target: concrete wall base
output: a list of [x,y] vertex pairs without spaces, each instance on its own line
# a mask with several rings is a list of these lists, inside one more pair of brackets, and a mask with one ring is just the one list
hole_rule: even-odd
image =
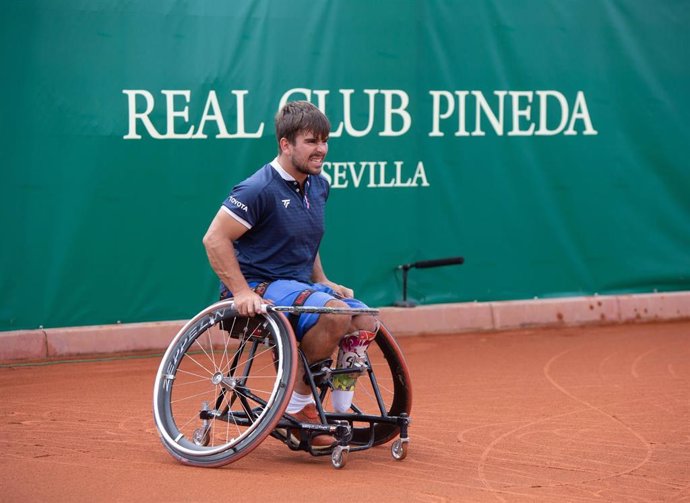
[[[671,292],[665,293],[524,300],[482,303],[478,302],[419,306],[411,308],[389,307],[381,308],[380,318],[396,337],[424,334],[445,334],[478,331],[505,330],[530,327],[569,326],[593,324],[664,321],[690,319],[690,292]],[[0,362],[12,362],[45,360],[84,355],[163,351],[186,321],[160,322],[0,332]]]

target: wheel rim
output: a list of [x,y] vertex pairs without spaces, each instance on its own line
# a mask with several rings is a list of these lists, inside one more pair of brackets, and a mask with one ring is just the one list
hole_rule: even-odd
[[[202,312],[183,328],[171,345],[162,361],[154,389],[154,418],[165,445],[182,457],[194,460],[237,454],[251,443],[258,444],[271,430],[265,425],[276,422],[283,411],[275,407],[276,403],[282,402],[294,376],[294,369],[285,369],[286,354],[290,349],[284,342],[275,315],[258,316],[252,319],[235,317],[234,310],[228,309],[227,302],[215,305]],[[202,427],[209,440],[195,443],[195,436]],[[208,410],[200,417],[204,402],[208,404]],[[235,335],[231,338],[225,328]]]

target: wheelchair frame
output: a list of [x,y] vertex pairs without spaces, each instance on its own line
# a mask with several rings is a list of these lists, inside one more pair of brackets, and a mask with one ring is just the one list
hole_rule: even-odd
[[[231,298],[208,306],[188,322],[173,339],[163,357],[156,376],[153,398],[154,420],[164,446],[172,456],[182,463],[197,466],[219,466],[234,462],[253,450],[269,435],[281,441],[294,451],[305,451],[314,456],[330,455],[334,468],[342,468],[347,462],[349,453],[384,444],[398,437],[391,446],[393,459],[402,460],[407,454],[412,395],[408,369],[399,346],[382,323],[364,361],[354,368],[336,369],[330,359],[308,365],[305,355],[298,349],[293,330],[284,313],[295,315],[310,312],[340,314],[377,314],[378,310],[322,307],[266,306],[263,312],[251,318],[238,316]],[[301,423],[285,411],[297,377],[297,358],[301,358],[307,381],[314,397],[321,424]],[[334,374],[360,372],[351,410],[344,413],[328,412],[328,400]],[[322,433],[335,437],[335,445],[327,449],[313,447],[313,439]]]

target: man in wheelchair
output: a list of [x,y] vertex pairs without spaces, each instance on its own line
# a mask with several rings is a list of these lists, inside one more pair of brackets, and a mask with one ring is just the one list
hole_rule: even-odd
[[[278,149],[277,157],[234,187],[211,222],[203,241],[211,266],[221,281],[221,298],[233,297],[239,315],[252,317],[260,311],[262,304],[291,305],[344,308],[366,308],[362,302],[354,298],[352,290],[329,280],[324,272],[319,254],[319,248],[324,231],[324,212],[330,186],[321,173],[328,146],[330,124],[327,118],[317,107],[305,101],[287,103],[276,115],[275,126]],[[310,364],[331,358],[339,346],[338,367],[347,368],[359,359],[376,335],[378,321],[369,314],[354,315],[305,313],[291,319],[300,348]],[[302,377],[304,370],[301,360],[294,391],[287,409],[299,422],[320,423],[310,387]],[[349,410],[356,374],[340,374],[333,382],[332,404],[337,413]],[[325,435],[313,438],[312,447],[331,447],[334,439]]]

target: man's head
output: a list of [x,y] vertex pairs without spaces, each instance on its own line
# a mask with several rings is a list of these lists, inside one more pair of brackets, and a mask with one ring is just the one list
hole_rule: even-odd
[[294,145],[297,134],[302,133],[310,132],[319,139],[325,141],[328,137],[330,133],[330,123],[327,117],[315,106],[311,103],[306,101],[296,101],[294,102],[289,102],[280,109],[275,118],[276,138],[280,147],[280,139],[284,138]]
[[277,113],[275,121],[280,161],[282,167],[299,181],[303,181],[309,175],[317,175],[321,173],[324,160],[328,151],[328,138],[330,131],[330,123],[324,114],[311,103],[305,101],[289,102]]

